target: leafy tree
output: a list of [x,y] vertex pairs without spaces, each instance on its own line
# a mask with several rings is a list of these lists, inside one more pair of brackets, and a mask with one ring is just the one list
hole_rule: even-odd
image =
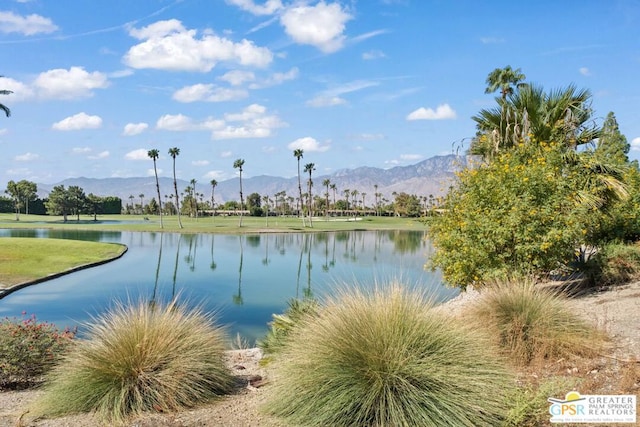
[[71,210],[71,203],[70,196],[69,192],[65,189],[64,185],[59,185],[53,187],[52,191],[50,192],[48,200],[45,203],[46,208],[49,215],[62,215],[65,223],[67,222],[67,217]]
[[421,208],[420,201],[416,195],[411,195],[404,192],[396,194],[394,204],[394,209],[397,215],[407,217],[415,217],[420,216],[420,212]]
[[172,157],[173,161],[173,179],[176,203],[176,209],[178,220],[179,228],[182,229],[183,227],[181,220],[180,212],[179,205],[180,207],[177,185],[175,166],[175,161],[180,152],[180,148],[174,147],[169,149],[168,153]]
[[248,195],[247,200],[247,208],[250,212],[250,216],[262,216],[263,211],[261,207],[261,202],[262,200],[260,194],[255,192]]
[[88,210],[88,213],[92,214],[94,218],[94,221],[97,221],[97,215],[102,213],[103,209],[102,210],[103,200],[101,197],[97,196],[92,193],[86,196],[86,206]]
[[6,193],[11,197],[16,215],[16,221],[20,220],[19,216],[20,210],[24,205],[25,209],[25,213],[28,214],[28,202],[37,199],[37,184],[33,182],[25,180],[22,180],[18,182],[12,180],[7,183]]
[[84,191],[81,187],[77,186],[69,186],[67,190],[70,210],[70,214],[76,215],[78,221],[80,220],[79,215],[85,210],[87,201]]
[[595,152],[597,157],[609,163],[620,164],[626,164],[629,162],[628,155],[630,149],[630,145],[624,135],[620,131],[614,112],[609,112],[604,122],[596,145]]
[[159,207],[158,207],[157,211],[160,217],[161,230],[163,227],[162,202],[161,196],[156,162],[159,157],[159,150],[155,149],[148,150],[148,156],[153,160],[154,172]]
[[244,208],[244,203],[242,187],[242,176],[243,168],[245,161],[242,159],[236,159],[233,164],[234,169],[238,169],[239,171],[240,196],[240,221],[239,226],[242,227],[242,211]]

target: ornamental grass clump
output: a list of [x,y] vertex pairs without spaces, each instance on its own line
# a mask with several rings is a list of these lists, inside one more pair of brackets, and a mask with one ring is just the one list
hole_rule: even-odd
[[233,386],[233,379],[223,360],[226,338],[223,330],[213,324],[213,319],[199,309],[190,310],[174,302],[167,304],[150,304],[142,302],[130,305],[117,304],[106,313],[89,324],[86,339],[78,340],[61,365],[51,373],[42,398],[37,401],[32,411],[36,416],[51,417],[83,412],[95,412],[100,419],[115,424],[146,411],[170,412],[190,407],[230,391]]
[[493,337],[510,361],[517,365],[525,365],[550,359],[577,356],[591,357],[601,349],[604,342],[604,335],[590,326],[576,314],[571,311],[563,294],[537,285],[531,279],[522,281],[499,281],[488,285],[481,290],[480,298],[471,306],[466,314],[469,323],[480,325]]
[[498,426],[508,411],[505,395],[514,383],[481,336],[474,334],[434,311],[430,302],[421,294],[404,290],[400,285],[395,284],[386,289],[344,291],[318,309],[317,315],[306,317],[288,338],[285,349],[273,362],[274,383],[265,410],[284,418],[294,426]]

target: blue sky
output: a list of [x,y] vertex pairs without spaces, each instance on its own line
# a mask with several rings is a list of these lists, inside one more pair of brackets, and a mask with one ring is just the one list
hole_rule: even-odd
[[622,131],[632,145],[631,159],[640,159],[640,3],[636,0],[499,1],[413,0],[306,1],[274,0],[92,0],[4,0],[0,6],[0,48],[3,54],[0,88],[15,92],[0,99],[13,112],[10,118],[0,117],[0,182],[24,179],[51,184],[69,177],[127,177],[154,174],[147,151],[152,148],[160,150],[159,175],[172,176],[169,147],[181,148],[175,169],[179,178],[201,182],[220,181],[237,176],[232,164],[237,157],[245,160],[243,176],[271,175],[289,177],[297,175],[293,149],[304,149],[303,163],[314,163],[318,175],[361,166],[389,168],[464,149],[476,131],[471,116],[494,103],[493,95],[484,94],[486,75],[496,67],[521,68],[528,80],[552,89],[574,84],[592,91],[595,116],[600,120],[614,110]]

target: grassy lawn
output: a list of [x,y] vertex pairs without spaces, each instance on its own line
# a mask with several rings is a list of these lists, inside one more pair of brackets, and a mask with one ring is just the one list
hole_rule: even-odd
[[[303,228],[302,219],[293,217],[269,217],[268,222],[266,217],[242,217],[242,227],[239,226],[240,217],[201,217],[197,219],[186,217],[182,217],[183,230],[179,228],[176,216],[163,217],[164,231],[171,232],[198,233],[230,233],[289,232],[312,232],[366,230],[425,230],[426,226],[417,219],[411,218],[376,217],[358,217],[357,219],[344,217],[329,218],[319,217],[313,219],[312,227],[308,226],[308,219],[304,220],[307,226]],[[75,229],[131,231],[162,231],[159,217],[155,216],[127,215],[100,215],[95,222],[92,216],[81,215],[78,222],[75,217],[69,217],[67,223],[62,222],[62,217],[57,217],[30,215],[20,215],[20,221],[15,221],[15,214],[0,214],[0,228],[42,228]]]
[[81,266],[111,259],[120,255],[126,250],[125,246],[119,244],[53,239],[13,238],[0,238],[0,289],[41,278]]

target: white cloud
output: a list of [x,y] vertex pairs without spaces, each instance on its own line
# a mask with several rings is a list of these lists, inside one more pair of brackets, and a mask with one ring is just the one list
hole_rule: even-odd
[[4,77],[0,77],[0,87],[5,90],[11,91],[12,93],[5,96],[8,102],[17,102],[27,100],[35,96],[34,90],[30,86],[16,80],[10,78]]
[[404,154],[400,155],[400,157],[401,160],[410,161],[414,161],[419,160],[423,158],[423,156],[419,154]]
[[72,116],[68,117],[60,121],[53,124],[51,129],[62,131],[66,131],[86,129],[96,129],[102,127],[102,119],[98,116],[95,115],[91,116],[83,112],[82,112]]
[[275,73],[266,79],[256,83],[251,84],[249,87],[251,89],[258,89],[275,86],[283,83],[287,81],[296,79],[299,75],[299,70],[297,67],[293,67],[292,69],[287,72],[283,73]]
[[353,139],[360,140],[368,141],[375,140],[381,140],[386,138],[385,134],[379,133],[360,133],[362,134],[357,134],[352,136]]
[[640,151],[640,137],[637,137],[631,140],[630,146],[632,151]]
[[371,50],[362,54],[362,59],[365,60],[372,60],[385,58],[387,57],[385,53],[379,50]]
[[219,80],[225,81],[234,86],[240,86],[246,82],[255,80],[255,75],[253,72],[241,70],[234,70],[230,71],[217,78]]
[[265,67],[273,61],[273,53],[267,48],[259,47],[249,40],[244,39],[237,43],[225,38],[214,35],[209,30],[198,39],[196,30],[186,30],[180,21],[174,19],[167,21],[160,21],[143,28],[130,30],[130,35],[144,41],[130,48],[123,60],[128,66],[138,69],[148,68],[175,71],[209,72],[217,63],[222,61],[240,64],[246,66]]
[[286,146],[290,150],[301,149],[305,152],[324,152],[330,149],[330,145],[323,145],[318,142],[315,138],[309,137],[304,137],[295,140]]
[[197,85],[187,86],[175,92],[172,98],[179,102],[187,103],[199,101],[214,102],[221,102],[239,100],[248,97],[248,91],[241,89],[236,89],[217,87],[211,84],[195,84]]
[[307,105],[313,107],[321,107],[334,106],[344,104],[347,102],[341,95],[357,91],[371,87],[378,86],[380,83],[376,81],[366,80],[357,80],[332,87],[324,91],[320,94],[305,103]]
[[224,151],[220,153],[220,157],[223,158],[227,158],[231,157],[233,153],[230,151]]
[[105,150],[95,155],[90,155],[89,154],[88,159],[95,160],[107,158],[110,156],[110,152]]
[[132,136],[137,135],[143,132],[148,128],[148,124],[144,122],[139,122],[141,123],[129,123],[125,125],[122,135],[127,136]]
[[285,29],[285,31],[296,43],[312,45],[326,53],[332,53],[342,48],[346,37],[344,36],[345,24],[353,17],[338,3],[334,3],[328,4],[324,1],[320,1],[314,6],[309,6],[303,4],[289,8],[281,15],[280,20]]
[[590,70],[586,67],[583,67],[579,68],[579,73],[584,76],[590,76],[591,74]]
[[242,9],[255,15],[271,15],[283,8],[281,0],[267,0],[263,5],[258,5],[252,0],[226,0],[227,3],[233,5],[240,7]]
[[129,152],[125,154],[125,159],[128,160],[148,160],[150,159],[148,155],[148,150],[141,148]]
[[40,155],[29,152],[26,153],[21,155],[19,155],[15,156],[14,160],[17,161],[26,162],[35,160],[39,158],[39,156]]
[[414,120],[434,120],[455,119],[456,115],[455,111],[447,104],[441,104],[434,110],[430,108],[426,109],[422,107],[410,113],[405,119],[411,121]]
[[104,89],[110,85],[105,74],[98,72],[89,73],[81,67],[72,67],[68,70],[64,69],[53,69],[40,74],[35,80],[33,84],[39,97],[47,99],[72,99],[76,98],[89,97],[93,95],[92,89]]
[[242,122],[237,125],[227,125],[223,128],[217,129],[212,132],[212,139],[216,140],[225,139],[256,138],[263,138],[271,136],[274,129],[287,126],[287,123],[283,122],[277,115],[268,115],[265,107],[258,104],[251,104],[240,113],[228,113],[224,115],[226,122]]
[[87,147],[74,147],[76,148],[72,148],[71,152],[74,154],[84,154],[89,153],[92,151],[91,148]]
[[313,107],[327,107],[345,104],[348,102],[345,99],[337,96],[328,96],[320,95],[306,102],[306,105]]
[[193,130],[195,126],[191,118],[188,117],[181,114],[175,115],[171,115],[167,114],[160,117],[156,124],[156,128],[162,130],[176,131],[180,131]]
[[197,161],[192,161],[191,164],[195,166],[205,166],[209,164],[210,162],[207,160],[195,160]]
[[0,131],[0,136],[4,135],[8,133],[8,129],[6,128],[1,128]]
[[12,12],[2,11],[0,13],[0,32],[5,33],[20,33],[24,35],[29,36],[41,33],[51,33],[57,30],[58,28],[50,19],[39,15],[33,14],[25,16],[18,15]]

